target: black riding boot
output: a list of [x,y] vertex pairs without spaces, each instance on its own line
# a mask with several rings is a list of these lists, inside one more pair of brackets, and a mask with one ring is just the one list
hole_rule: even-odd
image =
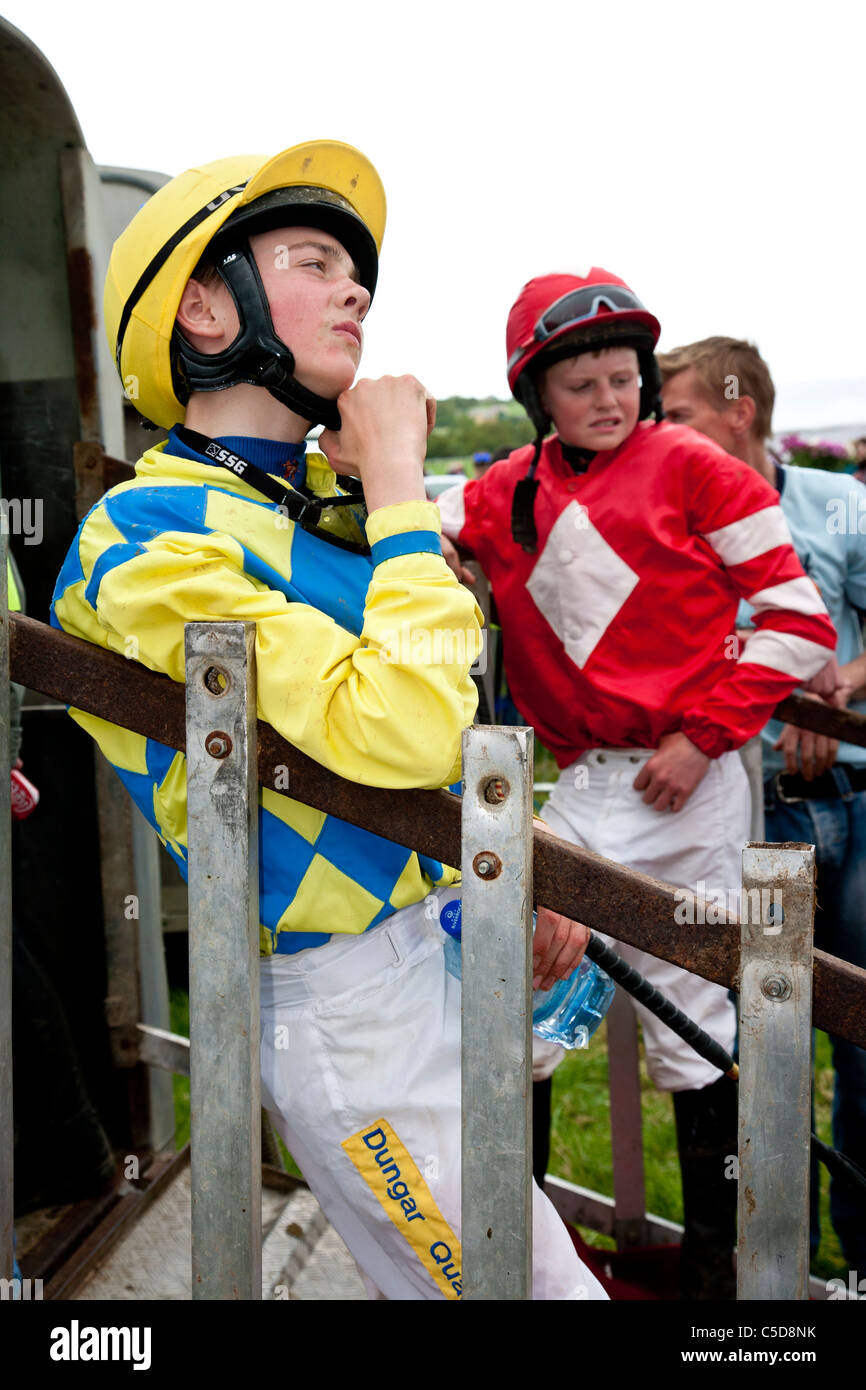
[[736,1240],[737,1182],[737,1085],[730,1078],[723,1076],[705,1089],[673,1093],[682,1182],[685,1228],[681,1253],[681,1297],[686,1300],[733,1300],[736,1296],[736,1281],[732,1258]]

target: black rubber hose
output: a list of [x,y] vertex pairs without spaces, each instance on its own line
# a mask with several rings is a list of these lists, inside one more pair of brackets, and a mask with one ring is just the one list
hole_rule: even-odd
[[[674,1005],[644,977],[591,932],[585,954],[638,1001],[681,1037],[702,1057],[734,1080],[739,1079],[739,1068],[730,1055],[698,1025]],[[824,1144],[813,1131],[811,1135],[812,1149],[831,1174],[862,1191],[866,1191],[866,1175],[853,1160]]]
[[826,1167],[832,1176],[838,1179],[846,1180],[852,1185],[866,1192],[866,1173],[850,1158],[824,1144],[813,1132],[811,1137],[813,1150],[816,1156]]
[[592,932],[585,954],[627,991],[688,1043],[706,1060],[723,1072],[736,1079],[739,1071],[732,1057],[711,1037],[656,989],[645,978]]

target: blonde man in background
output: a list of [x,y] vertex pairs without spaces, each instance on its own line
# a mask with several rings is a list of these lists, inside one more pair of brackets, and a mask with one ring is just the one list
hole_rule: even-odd
[[[775,395],[771,374],[754,344],[719,335],[659,355],[665,413],[672,423],[691,426],[755,469],[776,489],[800,562],[817,587],[837,630],[840,679],[833,700],[866,714],[866,665],[860,615],[866,607],[866,548],[858,519],[866,517],[866,489],[849,475],[786,465],[777,460],[768,446]],[[866,925],[862,907],[866,892],[866,748],[846,744],[771,720],[762,732],[766,839],[770,841],[814,842],[819,880],[814,940],[821,949],[866,967]],[[836,1081],[833,1111],[833,1143],[862,1167],[866,1167],[866,1053],[854,1045],[832,1037]],[[866,1269],[866,1199],[854,1187],[831,1180],[831,1217],[851,1268]],[[812,1173],[811,1247],[814,1256],[819,1242],[817,1166]],[[753,609],[744,602],[737,619],[740,626],[749,626]]]

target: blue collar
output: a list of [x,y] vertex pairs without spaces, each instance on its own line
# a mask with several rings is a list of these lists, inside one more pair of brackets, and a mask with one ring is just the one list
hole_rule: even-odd
[[[244,436],[221,436],[215,441],[268,473],[281,475],[295,487],[303,486],[306,476],[305,441],[294,443]],[[172,429],[169,433],[169,450],[172,455],[211,465],[209,460],[183,443]]]

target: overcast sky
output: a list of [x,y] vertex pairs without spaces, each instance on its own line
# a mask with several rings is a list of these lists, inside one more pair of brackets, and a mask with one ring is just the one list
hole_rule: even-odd
[[751,337],[767,359],[780,391],[776,428],[866,422],[866,351],[864,343],[864,13],[848,0],[725,3],[545,0],[437,0],[432,4],[361,0],[186,4],[173,0],[4,0],[1,12],[44,52],[69,94],[95,162],[177,172],[192,164],[234,153],[272,153],[306,139],[329,137],[355,144],[371,158],[383,178],[390,206],[378,293],[367,324],[366,374],[412,371],[437,395],[506,395],[504,329],[508,307],[532,275],[599,264],[623,277],[662,322],[662,348],[716,333]]

